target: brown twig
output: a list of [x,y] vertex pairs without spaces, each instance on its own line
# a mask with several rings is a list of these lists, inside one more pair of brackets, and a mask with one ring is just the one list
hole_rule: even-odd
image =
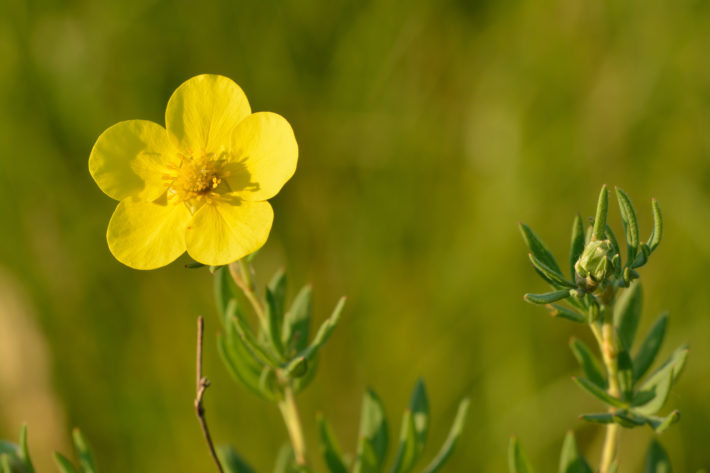
[[196,368],[196,397],[194,401],[195,410],[205,439],[212,457],[217,466],[219,472],[224,473],[223,469],[216,453],[207,424],[205,416],[205,412],[202,401],[205,391],[210,384],[206,377],[202,377],[202,355],[203,337],[204,321],[202,315],[197,318],[197,345]]

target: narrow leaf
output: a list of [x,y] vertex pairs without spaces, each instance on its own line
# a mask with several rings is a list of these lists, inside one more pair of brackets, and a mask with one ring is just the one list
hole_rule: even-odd
[[675,410],[665,417],[658,417],[652,416],[647,419],[648,424],[654,429],[656,433],[660,434],[673,424],[677,422],[680,418],[680,412]]
[[635,212],[630,200],[623,190],[617,187],[616,190],[617,199],[619,204],[628,248],[628,264],[631,264],[635,258],[639,243],[639,233],[638,224]]
[[534,472],[516,437],[511,437],[509,445],[508,454],[509,472],[512,473],[535,473]]
[[569,431],[565,437],[561,453],[559,468],[559,473],[593,473],[593,471],[579,451],[577,445],[573,432]]
[[[607,223],[606,227],[605,236],[610,242],[612,247],[612,260],[616,255],[620,255],[620,248],[616,236],[611,228]],[[617,258],[615,268],[617,275],[619,274],[622,266]]]
[[79,473],[71,462],[64,456],[60,452],[55,452],[54,455],[55,462],[57,466],[61,473]]
[[361,437],[358,446],[358,451],[357,458],[353,472],[354,473],[379,473],[380,471],[379,461],[376,453],[373,447],[367,438]]
[[10,463],[10,458],[8,454],[7,453],[4,453],[0,454],[0,473],[13,473],[12,471],[12,467]]
[[669,359],[648,378],[640,387],[641,390],[648,390],[653,386],[664,381],[668,374],[668,373],[672,373],[672,379],[671,384],[675,383],[683,368],[687,359],[688,351],[688,347],[685,344],[674,351]]
[[253,468],[248,465],[240,456],[235,449],[228,445],[218,445],[216,448],[216,452],[220,463],[224,469],[226,473],[254,473]]
[[626,428],[633,428],[641,426],[645,424],[647,420],[646,418],[642,416],[627,410],[620,410],[612,413],[613,418],[614,422]]
[[549,267],[561,274],[561,271],[552,254],[545,244],[542,241],[527,225],[520,223],[519,227],[524,240],[529,250],[536,258]]
[[[368,389],[364,396],[361,411],[361,415],[359,433],[359,437],[365,439],[372,448],[376,458],[376,465],[379,469],[384,461],[388,445],[388,427],[383,406],[380,399],[373,390]],[[358,457],[362,456],[364,452],[358,451]]]
[[312,314],[312,296],[311,285],[303,287],[299,292],[293,301],[289,311],[285,314],[284,319],[282,335],[282,340],[287,356],[301,351],[306,348],[308,342],[310,321]]
[[591,351],[585,343],[578,339],[573,337],[570,341],[570,348],[589,381],[593,383],[602,389],[606,389],[606,381],[601,363],[595,355]]
[[235,332],[235,336],[218,335],[217,340],[217,345],[218,351],[223,362],[234,379],[248,389],[261,397],[266,396],[261,391],[259,387],[259,378],[264,365],[255,361],[253,355],[244,345],[241,339],[232,325],[231,330]]
[[95,473],[96,470],[92,454],[84,437],[79,429],[75,428],[72,433],[73,442],[76,449],[79,460],[79,467],[82,473]]
[[556,304],[549,304],[545,307],[549,310],[551,317],[557,317],[566,319],[574,322],[581,323],[587,323],[587,317],[584,315],[572,309]]
[[346,299],[345,297],[341,297],[331,315],[328,319],[326,319],[320,327],[314,339],[308,347],[300,353],[304,357],[310,362],[313,357],[317,354],[321,347],[328,339],[339,322],[345,303]]
[[36,473],[30,457],[28,444],[27,439],[27,424],[22,424],[20,432],[19,445],[19,456],[25,467],[26,473]]
[[424,381],[419,379],[412,393],[410,400],[409,409],[411,411],[417,438],[417,449],[419,455],[422,451],[428,434],[429,424],[429,404]]
[[234,327],[244,343],[245,347],[262,363],[269,365],[276,368],[280,366],[280,362],[264,347],[260,343],[253,334],[251,330],[243,319],[236,314],[236,301],[232,300],[228,306],[227,313]]
[[404,415],[401,426],[399,441],[399,445],[390,473],[407,473],[413,468],[418,456],[417,435],[411,411],[407,410]]
[[571,240],[570,261],[570,275],[573,282],[576,277],[575,265],[584,250],[585,242],[585,232],[582,220],[579,214],[576,214],[573,224]]
[[667,454],[661,445],[656,439],[652,439],[644,462],[643,473],[672,473],[671,463]]
[[569,290],[560,290],[541,294],[533,294],[529,293],[524,295],[524,301],[535,304],[547,304],[561,300],[566,298],[570,296]]
[[658,353],[662,344],[666,331],[668,319],[668,313],[663,313],[657,320],[652,327],[644,340],[635,357],[633,362],[634,374],[634,380],[638,380],[645,374],[652,364]]
[[626,407],[626,404],[621,400],[614,397],[609,394],[604,390],[595,384],[585,378],[573,377],[573,379],[578,385],[591,394],[603,402],[611,406],[621,408]]
[[631,284],[629,288],[621,293],[614,307],[614,322],[620,341],[627,351],[631,349],[636,333],[642,310],[642,292],[641,285],[638,281]]
[[647,242],[648,245],[651,251],[654,251],[659,244],[662,238],[663,228],[663,221],[661,212],[660,207],[658,203],[655,198],[652,201],[652,209],[654,224],[653,230],[651,235]]
[[566,280],[562,274],[546,265],[531,253],[529,253],[529,258],[535,268],[543,277],[547,281],[555,287],[563,287],[576,288],[576,285]]
[[286,275],[283,270],[279,270],[266,287],[266,308],[268,324],[268,333],[270,342],[276,353],[283,356],[284,350],[281,337],[284,314],[286,285]]
[[612,423],[614,421],[612,413],[599,413],[597,414],[584,414],[579,417],[586,421],[595,423],[606,424]]
[[454,450],[465,423],[468,411],[470,400],[466,397],[459,405],[452,427],[443,446],[428,466],[424,469],[422,473],[434,473],[438,471],[450,457]]
[[603,185],[599,195],[598,200],[592,233],[592,240],[603,240],[606,224],[608,209],[608,191],[606,185]]
[[347,473],[347,468],[342,456],[341,451],[336,441],[333,433],[322,414],[318,413],[317,418],[318,427],[320,439],[320,449],[330,473]]
[[639,396],[643,393],[652,393],[653,395],[651,399],[642,405],[634,407],[634,411],[646,416],[654,415],[663,407],[669,395],[673,377],[672,371],[668,371],[665,378],[659,378],[659,382],[653,384],[649,386],[645,386],[641,388]]
[[633,393],[634,384],[633,373],[633,365],[629,354],[627,350],[622,348],[618,354],[618,377],[622,399],[629,402]]

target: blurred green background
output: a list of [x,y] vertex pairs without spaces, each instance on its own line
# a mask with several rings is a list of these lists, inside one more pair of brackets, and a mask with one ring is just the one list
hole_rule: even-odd
[[[679,407],[684,418],[661,437],[679,472],[710,465],[707,437],[710,432],[710,80],[710,3],[694,0],[485,0],[312,2],[277,0],[253,2],[3,0],[0,4],[0,437],[15,439],[22,420],[28,420],[36,464],[51,472],[51,448],[71,453],[67,434],[79,425],[93,444],[101,471],[212,472],[193,409],[195,317],[204,313],[207,322],[206,373],[213,382],[205,401],[216,442],[234,444],[259,471],[271,471],[276,450],[287,438],[276,409],[235,385],[221,364],[213,340],[218,327],[209,273],[176,265],[152,272],[132,271],[111,258],[104,233],[115,204],[95,186],[86,168],[90,149],[102,130],[122,119],[143,118],[162,123],[167,98],[180,83],[198,73],[221,73],[234,79],[245,90],[254,110],[278,111],[292,123],[301,149],[297,174],[272,202],[277,213],[272,235],[256,262],[260,282],[282,265],[289,271],[292,293],[307,281],[314,284],[316,322],[323,320],[342,293],[350,297],[343,322],[325,349],[319,373],[299,402],[315,467],[324,470],[316,448],[315,411],[323,411],[347,451],[354,451],[361,395],[368,384],[382,396],[394,431],[417,377],[426,379],[434,416],[426,458],[439,449],[461,396],[472,396],[472,416],[448,471],[505,472],[507,438],[516,433],[540,471],[553,471],[565,430],[576,429],[583,449],[596,465],[603,429],[577,421],[577,414],[599,410],[599,404],[569,381],[577,369],[566,345],[571,334],[587,336],[583,328],[549,318],[542,309],[522,303],[522,294],[546,288],[531,269],[516,224],[520,219],[533,227],[564,262],[574,213],[591,216],[601,183],[623,186],[636,205],[644,237],[651,233],[650,198],[657,197],[665,213],[666,238],[642,275],[645,286],[644,332],[662,309],[671,311],[670,329],[663,356],[685,340],[691,344],[690,362],[666,409]],[[652,432],[641,429],[622,433],[622,471],[637,471]],[[616,206],[612,223],[621,232]]]

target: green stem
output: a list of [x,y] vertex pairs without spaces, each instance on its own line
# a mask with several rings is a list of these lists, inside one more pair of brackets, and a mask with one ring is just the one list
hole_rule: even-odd
[[235,283],[242,291],[252,306],[258,318],[263,330],[268,331],[268,323],[264,309],[258,297],[257,296],[249,264],[244,258],[229,265],[230,274]]
[[[618,377],[618,350],[615,337],[613,321],[613,307],[609,305],[603,306],[603,322],[601,330],[601,341],[600,348],[607,373],[608,383],[608,393],[612,396],[619,397],[620,393]],[[607,427],[599,473],[608,473],[616,457],[619,429],[619,425],[615,423],[609,423]]]
[[293,449],[296,462],[300,465],[307,465],[306,454],[306,447],[303,432],[294,394],[291,387],[284,388],[284,398],[278,404],[288,431]]

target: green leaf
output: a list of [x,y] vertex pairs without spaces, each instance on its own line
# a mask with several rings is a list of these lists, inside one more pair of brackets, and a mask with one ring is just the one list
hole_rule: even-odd
[[294,353],[298,353],[307,347],[308,342],[310,321],[312,314],[312,296],[311,285],[303,287],[296,296],[288,312],[285,314],[282,333],[282,342],[285,348],[286,355],[289,356]]
[[659,368],[640,386],[640,390],[648,390],[653,386],[664,381],[670,371],[672,374],[672,384],[674,384],[676,380],[681,373],[687,359],[688,351],[687,345],[683,345],[674,351],[669,359]]
[[651,416],[647,418],[647,423],[654,429],[656,433],[660,434],[673,424],[677,422],[680,418],[680,414],[679,411],[675,410],[665,417],[659,417]]
[[453,424],[445,441],[442,447],[434,458],[424,470],[422,473],[435,473],[442,467],[454,451],[458,440],[464,427],[470,403],[470,399],[466,398],[461,401],[458,407],[456,415]]
[[647,420],[646,418],[633,412],[624,409],[613,412],[612,415],[614,422],[626,428],[633,428],[641,426],[645,424]]
[[529,258],[535,268],[542,277],[549,283],[555,287],[563,287],[576,288],[576,285],[566,280],[562,274],[546,265],[531,253],[529,253]]
[[27,439],[27,424],[22,424],[20,432],[19,443],[18,455],[20,459],[23,463],[26,471],[26,473],[36,473],[30,457]]
[[320,449],[330,473],[347,473],[347,468],[342,456],[341,451],[330,428],[322,414],[318,413],[317,418],[318,428],[320,436]]
[[280,361],[271,354],[267,348],[263,346],[256,338],[249,327],[243,319],[237,315],[236,308],[236,300],[231,300],[226,311],[229,318],[244,344],[251,354],[262,363],[276,368],[280,367]]
[[264,365],[255,361],[250,351],[244,345],[241,339],[234,328],[232,322],[226,330],[235,332],[233,336],[226,335],[218,335],[217,340],[217,348],[224,364],[234,379],[248,389],[261,397],[272,400],[272,397],[262,392],[259,386],[260,375]]
[[608,424],[614,422],[613,414],[609,413],[600,413],[596,414],[583,414],[579,417],[582,419],[589,422],[604,424]]
[[658,382],[651,385],[642,387],[637,396],[640,397],[646,397],[645,393],[651,393],[652,395],[651,399],[642,405],[634,406],[634,411],[643,415],[648,416],[656,414],[664,405],[669,395],[673,377],[672,371],[669,371],[666,375],[666,377],[658,377]]
[[625,233],[628,250],[628,264],[631,264],[635,258],[639,243],[639,232],[637,219],[634,209],[628,196],[617,186],[616,191],[617,198],[619,205]]
[[578,213],[573,222],[571,241],[570,260],[570,274],[573,282],[576,277],[575,265],[584,250],[585,242],[585,231],[582,219]]
[[508,453],[509,473],[532,473],[534,472],[516,437],[511,437],[509,445]]
[[71,462],[64,456],[60,452],[55,452],[54,455],[55,462],[57,466],[61,473],[79,473]]
[[603,402],[611,406],[623,408],[626,407],[626,403],[621,400],[614,397],[609,394],[603,389],[585,378],[573,377],[573,379],[578,385],[597,398]]
[[380,464],[374,449],[372,445],[367,438],[361,437],[359,441],[357,459],[352,473],[380,473]]
[[581,323],[587,323],[587,317],[584,315],[572,309],[556,304],[547,304],[546,307],[550,313],[551,317],[557,317],[566,319],[574,322]]
[[282,445],[277,454],[274,466],[274,473],[297,473],[298,469],[294,462],[294,456],[292,447],[288,442]]
[[650,237],[647,242],[650,250],[654,251],[659,244],[662,238],[663,230],[663,221],[661,212],[660,207],[658,203],[655,198],[652,201],[652,209],[654,224],[653,230]]
[[224,469],[226,473],[254,473],[254,469],[247,464],[240,456],[234,448],[228,445],[218,445],[216,448],[216,452],[220,463]]
[[274,276],[266,288],[266,309],[268,324],[268,333],[271,344],[275,352],[281,356],[285,353],[281,338],[285,304],[286,280],[286,275],[283,270],[279,270]]
[[597,206],[592,233],[592,240],[603,240],[605,231],[608,209],[608,191],[606,185],[603,185],[599,194]]
[[[616,255],[620,255],[620,250],[619,246],[618,241],[611,227],[607,223],[606,227],[605,236],[610,242],[612,247],[612,260],[613,262]],[[616,259],[618,264],[615,264],[615,270],[617,275],[619,274],[622,266]]]
[[644,340],[635,357],[633,362],[634,376],[634,380],[638,380],[645,374],[652,364],[658,353],[662,344],[666,331],[668,319],[668,313],[663,313],[657,320],[652,327]]
[[231,276],[228,266],[223,266],[216,270],[214,276],[214,294],[219,316],[223,326],[227,327],[227,308],[230,301],[236,298],[237,288]]
[[79,466],[81,473],[95,473],[96,471],[92,454],[84,437],[79,429],[75,428],[72,433],[73,442],[79,458]]
[[614,307],[614,322],[620,341],[627,351],[631,349],[636,333],[642,310],[642,292],[641,285],[638,281],[631,284],[629,288],[621,293]]
[[410,400],[409,408],[412,414],[417,440],[417,453],[421,454],[428,434],[429,424],[429,404],[424,381],[419,379],[412,393]]
[[643,473],[672,473],[671,464],[668,455],[660,444],[656,439],[652,439],[644,462]]
[[552,254],[547,247],[542,241],[527,225],[520,223],[519,227],[524,240],[531,253],[540,261],[550,268],[561,274],[561,271]]
[[308,371],[308,362],[305,357],[297,357],[290,361],[286,367],[285,371],[289,378],[298,378],[302,377],[306,375]]
[[[359,438],[365,439],[372,448],[376,458],[376,465],[379,470],[384,461],[388,445],[388,427],[386,417],[381,401],[374,391],[368,388],[364,396],[361,411],[359,434]],[[366,452],[358,451],[358,457],[364,456]],[[365,444],[360,444],[361,447]]]
[[346,299],[345,297],[341,297],[329,318],[324,321],[310,345],[306,349],[301,352],[300,356],[304,356],[310,364],[312,358],[315,357],[322,346],[328,339],[339,322],[345,303]]
[[627,350],[622,348],[618,354],[618,377],[621,394],[623,400],[628,401],[631,399],[633,392],[634,385],[633,372],[633,365],[629,354]]
[[533,294],[529,293],[524,295],[524,300],[529,303],[536,304],[547,304],[561,300],[566,298],[570,296],[570,291],[565,289],[541,294]]
[[0,454],[0,473],[12,473],[12,468],[10,462],[9,456],[7,453],[4,453]]
[[595,355],[591,351],[585,343],[578,339],[573,337],[570,341],[570,348],[581,367],[586,377],[593,383],[602,389],[606,388],[606,381],[601,363]]
[[399,446],[390,473],[407,473],[413,468],[418,456],[417,435],[411,410],[407,410],[403,417],[399,440]]
[[569,431],[565,437],[561,453],[559,468],[559,473],[593,473],[593,471],[579,451],[575,439],[573,431]]

